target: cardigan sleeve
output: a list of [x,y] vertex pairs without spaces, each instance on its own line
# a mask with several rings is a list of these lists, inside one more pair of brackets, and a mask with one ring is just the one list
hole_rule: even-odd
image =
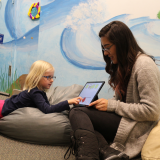
[[146,62],[141,64],[135,72],[133,81],[136,80],[137,87],[138,91],[139,102],[127,103],[121,102],[118,100],[108,100],[108,104],[107,111],[114,112],[123,117],[124,117],[138,121],[157,121],[160,115],[160,73],[157,66],[155,64],[152,60]]

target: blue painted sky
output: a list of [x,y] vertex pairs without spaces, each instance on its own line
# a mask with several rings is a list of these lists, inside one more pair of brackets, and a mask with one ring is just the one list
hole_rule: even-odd
[[[100,42],[98,35],[99,30],[108,23],[114,20],[120,20],[127,24],[132,31],[141,47],[148,53],[159,58],[160,54],[160,29],[159,31],[160,21],[156,16],[160,8],[156,7],[160,4],[158,0],[153,3],[142,0],[142,2],[137,1],[138,5],[136,4],[136,0],[131,0],[129,5],[127,0],[117,1],[115,6],[115,1],[103,0],[41,0],[40,4],[41,8],[41,15],[40,19],[32,21],[27,15],[30,5],[36,1],[30,0],[17,0],[13,5],[11,0],[6,0],[0,10],[0,23],[2,24],[0,27],[0,33],[4,35],[4,44],[0,46],[1,53],[0,54],[0,68],[3,68],[3,63],[14,65],[13,70],[17,68],[17,73],[20,75],[28,73],[29,68],[34,61],[38,59],[42,59],[51,62],[56,70],[55,74],[60,78],[55,82],[55,85],[70,85],[74,83],[83,85],[87,80],[103,80],[107,81],[108,77],[104,70],[105,64],[102,57]],[[102,91],[103,95],[108,93],[105,89],[109,87],[106,85]],[[150,10],[146,9],[148,5]],[[146,7],[143,6],[144,2]],[[138,9],[140,6],[141,10]]]

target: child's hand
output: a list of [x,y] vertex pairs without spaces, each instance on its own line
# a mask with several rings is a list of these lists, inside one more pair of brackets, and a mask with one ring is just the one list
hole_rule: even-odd
[[79,104],[79,102],[84,98],[80,97],[78,97],[68,100],[68,104]]

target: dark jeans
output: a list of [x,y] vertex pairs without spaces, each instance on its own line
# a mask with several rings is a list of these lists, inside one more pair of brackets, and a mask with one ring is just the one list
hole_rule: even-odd
[[70,111],[69,116],[70,121],[73,131],[80,129],[88,130],[94,133],[94,129],[95,130],[102,134],[108,143],[113,142],[115,136],[121,119],[121,116],[118,115],[112,112],[100,111],[99,111],[92,107],[86,108],[88,107],[75,107]]

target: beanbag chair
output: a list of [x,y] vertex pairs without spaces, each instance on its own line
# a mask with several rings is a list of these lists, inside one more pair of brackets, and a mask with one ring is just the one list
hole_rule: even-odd
[[160,160],[160,120],[157,125],[152,129],[143,147],[141,153],[142,160]]
[[[0,133],[8,137],[22,141],[26,142],[39,144],[54,145],[64,145],[69,144],[70,140],[70,134],[71,128],[70,123],[68,117],[68,111],[66,111],[59,113],[55,113],[45,114],[38,109],[36,108],[28,107],[24,107],[26,108],[20,108],[14,111],[8,115],[0,119]],[[47,94],[50,104],[55,104],[60,102],[64,100],[66,100],[77,97],[81,90],[82,90],[83,86],[75,84],[67,87],[63,87],[59,86],[54,88],[51,88]],[[69,107],[73,107],[72,105]]]

